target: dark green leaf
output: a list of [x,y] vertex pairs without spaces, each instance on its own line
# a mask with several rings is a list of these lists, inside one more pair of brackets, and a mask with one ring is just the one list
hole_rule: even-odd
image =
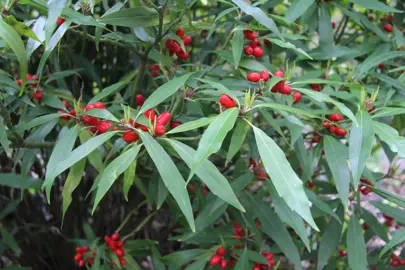
[[298,18],[305,13],[305,11],[316,1],[312,0],[294,0],[291,5],[288,9],[287,14],[285,15],[287,20],[288,20],[291,22],[293,22]]
[[327,203],[326,203],[318,196],[312,191],[308,189],[305,190],[305,191],[310,202],[312,203],[318,208],[322,211],[330,215],[337,221],[340,223],[342,222],[336,214],[329,206]]
[[366,270],[368,269],[367,265],[368,265],[367,259],[366,246],[364,240],[363,232],[359,222],[358,218],[353,214],[350,219],[348,226],[346,244],[347,242],[347,249],[349,266],[353,269]]
[[[288,49],[291,49],[302,55],[307,58],[312,60],[312,56],[311,58],[305,51],[300,48],[298,48],[293,44],[289,42],[285,42],[281,40],[273,38],[268,38],[268,40],[269,40],[273,43],[280,47]],[[315,0],[310,0],[313,1]]]
[[256,105],[255,105],[253,109],[260,108],[267,108],[289,112],[297,115],[301,115],[306,116],[310,118],[321,118],[321,117],[308,111],[297,108],[292,107],[285,105],[277,103],[261,103]]
[[242,147],[246,137],[248,131],[250,127],[250,125],[245,121],[241,119],[239,120],[238,120],[235,128],[232,135],[230,144],[225,164],[228,164],[230,161],[241,148]]
[[333,44],[333,31],[331,21],[331,19],[328,8],[324,5],[320,5],[319,10],[319,42],[321,46],[327,44]]
[[12,250],[13,252],[18,253],[20,252],[20,247],[19,247],[17,242],[14,238],[12,234],[4,227],[1,228],[1,232],[2,240],[4,242],[6,246]]
[[125,170],[124,175],[124,196],[127,201],[128,201],[128,193],[130,188],[131,188],[135,181],[136,176],[135,174],[137,163],[137,159],[133,160],[130,166]]
[[247,248],[245,247],[242,254],[241,255],[238,259],[237,263],[235,267],[235,270],[245,270],[249,268],[249,262],[247,254]]
[[376,110],[372,116],[372,118],[374,118],[390,116],[402,114],[405,114],[405,108],[391,107],[386,107]]
[[405,198],[401,197],[398,196],[394,194],[379,188],[372,186],[368,186],[367,184],[367,187],[377,194],[383,198],[396,204],[401,207],[404,207],[405,209]]
[[366,73],[371,69],[376,67],[377,65],[381,63],[397,57],[403,57],[405,56],[405,52],[390,51],[392,52],[388,52],[379,54],[374,54],[368,57],[366,60],[356,67],[356,69],[353,75],[354,78],[357,78]]
[[361,216],[364,220],[365,224],[369,226],[369,228],[375,232],[379,237],[387,243],[389,242],[388,236],[387,235],[387,231],[384,227],[384,225],[380,223],[378,219],[371,213],[366,210],[367,209],[362,208]]
[[99,93],[92,98],[89,102],[90,103],[94,103],[122,89],[128,82],[126,81],[122,81],[117,83],[116,83],[104,89]]
[[388,205],[378,201],[371,201],[369,202],[380,210],[380,211],[393,218],[398,222],[402,224],[405,224],[405,211],[401,209],[394,207]]
[[19,175],[11,173],[0,173],[0,185],[15,188],[21,188],[23,183],[25,183],[25,187],[27,188],[31,188],[36,189],[40,188],[42,183],[42,179],[29,177],[24,175]]
[[154,9],[146,7],[140,6],[141,7],[123,9],[106,15],[100,18],[99,21],[101,23],[118,26],[137,27],[141,27],[154,26],[159,24],[159,16],[158,12]]
[[377,136],[388,145],[393,152],[398,153],[399,157],[405,158],[405,139],[404,137],[399,135],[397,130],[386,124],[380,122],[374,121],[373,124],[374,129]]
[[10,143],[9,143],[7,134],[5,128],[4,129],[5,125],[2,123],[0,123],[0,144],[4,149],[7,152],[9,152],[10,149],[9,148]]
[[237,69],[239,65],[239,64],[242,54],[244,42],[244,36],[242,31],[240,30],[236,30],[238,31],[234,31],[232,41],[232,52],[234,65],[235,69]]
[[[57,80],[68,77],[72,75],[75,75],[80,76],[78,72],[82,70],[83,69],[74,69],[72,70],[66,70],[58,72],[56,72],[50,75],[47,79],[45,83],[49,83],[49,82]],[[90,101],[89,103],[91,103]]]
[[222,84],[211,80],[205,79],[203,79],[199,78],[198,80],[200,81],[208,84],[214,88],[220,91],[220,92],[229,96],[236,100],[236,96],[234,92],[229,90],[229,89]]
[[403,243],[405,240],[405,229],[403,229],[403,230],[394,234],[390,242],[385,246],[384,247],[381,251],[379,255],[379,257],[382,257],[384,254],[397,245]]
[[215,117],[210,117],[206,118],[205,117],[192,121],[184,123],[177,127],[173,129],[166,133],[166,134],[170,134],[183,132],[196,129],[210,124],[211,122],[215,120]]
[[[103,159],[103,157],[98,149],[96,149],[89,154],[88,153],[87,159],[92,166],[99,172],[102,172],[104,168]],[[79,135],[80,141],[83,144],[92,138],[93,138],[93,134],[89,131],[86,129],[85,129],[81,131]]]
[[202,249],[190,249],[188,250],[184,250],[172,253],[161,258],[162,261],[169,265],[173,266],[180,267],[185,264],[186,264],[192,260],[196,259],[196,257],[198,257],[207,252],[206,250]]

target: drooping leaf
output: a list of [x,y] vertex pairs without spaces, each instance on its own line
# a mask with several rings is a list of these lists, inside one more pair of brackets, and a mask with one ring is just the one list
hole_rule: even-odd
[[21,35],[31,38],[39,42],[41,42],[40,41],[34,32],[23,22],[17,21],[15,17],[13,15],[9,15],[6,17],[4,17],[4,21],[15,29],[18,34]]
[[380,223],[378,219],[371,213],[366,210],[367,209],[362,208],[361,217],[362,218],[363,218],[366,225],[372,230],[383,240],[387,243],[389,242],[388,236],[387,235],[387,231],[384,226],[384,225]]
[[2,241],[5,245],[6,247],[10,248],[13,252],[18,253],[20,253],[21,250],[17,242],[11,233],[3,226],[0,229],[1,231]]
[[[303,55],[304,57],[312,60],[312,57],[307,54],[303,49],[299,48],[298,48],[293,44],[292,43],[283,41],[278,39],[272,38],[268,38],[268,40],[280,47],[288,49],[292,49],[293,50],[299,54]],[[311,0],[309,1],[313,1],[315,0]]]
[[269,175],[280,197],[284,199],[289,207],[298,214],[316,230],[319,230],[312,217],[310,212],[309,201],[305,193],[302,182],[293,170],[284,153],[274,141],[264,132],[260,129],[253,126],[257,146],[266,171]]
[[374,187],[376,186],[371,186],[367,185],[367,188],[371,189],[374,192],[383,198],[394,203],[399,206],[405,208],[405,198],[398,196],[390,192],[384,190],[380,188]]
[[21,189],[24,183],[25,188],[29,188],[38,189],[40,188],[42,183],[42,179],[29,177],[29,176],[19,174],[7,173],[0,173],[0,186],[6,186],[8,187]]
[[367,160],[371,153],[372,146],[374,137],[374,133],[373,122],[370,116],[366,111],[360,110],[356,115],[357,122],[359,123],[359,126],[352,126],[350,130],[349,145],[349,159],[354,188],[356,191],[358,185]]
[[333,44],[333,31],[331,21],[331,19],[328,8],[324,5],[320,5],[319,10],[319,41],[321,46],[329,44]]
[[337,221],[340,223],[342,222],[337,215],[329,206],[327,203],[326,203],[318,196],[312,191],[308,189],[305,190],[305,191],[310,202],[312,203],[318,208],[322,211],[330,215]]
[[232,52],[234,64],[234,68],[237,69],[238,69],[239,63],[242,55],[244,40],[244,36],[242,31],[240,30],[238,30],[233,33],[232,44]]
[[[195,173],[207,186],[214,194],[226,202],[232,205],[238,209],[244,212],[245,210],[236,197],[228,181],[219,171],[216,166],[209,161],[205,159],[197,169]],[[172,140],[167,140],[170,144],[176,151],[186,163],[190,168],[193,163],[194,157],[196,155],[196,151],[190,147],[178,141]]]
[[36,36],[39,41],[36,40],[32,38],[29,38],[27,42],[26,49],[26,53],[28,57],[30,57],[34,51],[38,48],[45,39],[44,26],[45,26],[46,18],[42,16],[38,17],[32,28],[32,30]]
[[134,8],[127,8],[117,11],[111,13],[104,16],[99,19],[99,22],[105,24],[118,26],[135,27],[142,27],[155,26],[159,24],[159,14],[155,9],[142,6]]
[[134,184],[136,175],[135,174],[137,163],[137,159],[136,159],[134,160],[133,160],[130,166],[125,170],[124,175],[124,196],[127,201],[128,201],[128,193],[133,184]]
[[188,180],[193,176],[196,170],[201,164],[205,160],[212,154],[217,152],[221,147],[223,141],[228,132],[232,129],[238,116],[238,108],[232,108],[226,110],[216,117],[211,123],[203,134],[201,138],[196,152],[194,157],[194,161],[191,167],[191,171],[189,175]]
[[360,224],[358,219],[354,213],[350,219],[348,226],[346,244],[347,242],[347,249],[349,266],[353,269],[366,270],[368,269],[367,265],[368,265],[367,259],[366,246],[364,240],[363,232]]
[[48,12],[48,16],[46,20],[45,29],[44,27],[45,33],[45,41],[46,47],[57,25],[57,20],[60,15],[61,15],[63,8],[71,1],[63,0],[51,0],[47,2]]
[[62,192],[63,203],[62,208],[63,212],[62,223],[63,225],[64,216],[72,201],[72,194],[79,184],[82,178],[82,175],[85,168],[86,160],[84,157],[82,160],[73,165],[71,169],[63,187]]
[[245,121],[241,119],[242,120],[238,120],[234,131],[232,135],[230,144],[225,164],[228,164],[230,161],[241,148],[242,147],[246,137],[248,131],[250,127],[248,123]]
[[[96,149],[91,152],[91,153],[87,155],[87,159],[90,164],[99,172],[101,173],[103,171],[104,167],[103,161],[103,157],[98,149]],[[93,138],[93,134],[89,131],[86,129],[85,129],[80,132],[79,136],[81,144],[83,144],[87,142],[89,140]]]
[[119,122],[119,121],[112,113],[105,109],[98,109],[94,108],[96,109],[92,109],[85,112],[86,115],[88,115],[103,119],[108,120],[115,122]]
[[405,114],[405,108],[393,107],[383,107],[382,109],[376,110],[372,116],[372,118],[384,117],[388,116],[392,116],[401,114]]
[[127,81],[121,81],[119,82],[109,86],[104,89],[99,93],[92,98],[89,102],[90,103],[94,103],[116,92],[121,90],[127,83]]
[[140,144],[133,146],[113,160],[104,170],[101,177],[100,181],[98,185],[97,191],[93,207],[92,214],[95,210],[100,201],[111,187],[115,181],[131,164],[137,156],[142,145]]
[[206,250],[202,249],[187,249],[189,250],[184,250],[175,252],[165,256],[161,258],[161,262],[162,261],[169,265],[179,267],[186,264],[191,261],[207,252]]
[[376,207],[382,212],[387,215],[395,219],[397,223],[405,224],[405,210],[400,209],[396,207],[393,207],[378,201],[370,201],[370,203]]
[[374,68],[379,64],[383,62],[389,61],[391,59],[398,57],[403,57],[405,56],[405,52],[404,52],[390,51],[392,52],[387,52],[379,54],[375,54],[371,55],[363,62],[357,66],[353,75],[354,78],[357,78],[368,72],[370,69]]
[[4,149],[7,152],[9,152],[9,148],[10,142],[9,144],[7,133],[4,127],[6,126],[2,123],[0,123],[0,144]]
[[320,118],[322,117],[315,115],[317,114],[312,113],[309,111],[304,110],[277,103],[271,103],[267,102],[265,103],[261,103],[254,106],[254,109],[261,108],[269,108],[275,110],[277,110],[289,112],[297,115],[301,115],[306,116],[310,118]]
[[376,135],[378,136],[380,140],[385,142],[390,148],[392,152],[398,153],[399,157],[405,158],[405,137],[401,136],[399,136],[398,131],[386,124],[380,122],[374,121],[373,120],[373,125]]
[[168,134],[170,134],[179,133],[192,130],[208,125],[213,121],[214,121],[215,117],[210,117],[206,118],[205,117],[192,121],[184,123],[169,131],[165,133]]
[[350,174],[349,169],[347,164],[348,154],[347,147],[334,138],[328,135],[324,137],[324,149],[327,163],[332,173],[340,199],[341,199],[344,206],[347,207],[348,203],[348,199],[350,182]]
[[185,181],[175,165],[169,156],[160,144],[147,133],[145,132],[139,132],[140,136],[144,144],[146,149],[158,170],[161,177],[169,191],[172,195],[178,204],[181,210],[185,216],[192,230],[195,231],[195,226],[193,217],[193,213],[191,205],[189,196],[185,185]]
[[[72,75],[76,75],[80,76],[78,72],[82,70],[83,69],[74,69],[70,70],[66,70],[58,72],[56,72],[50,75],[45,82],[46,83],[68,77]],[[89,103],[91,103],[90,101]]]
[[199,78],[198,80],[207,84],[220,91],[220,92],[229,96],[236,100],[236,96],[234,92],[230,90],[225,86],[222,84],[211,80]]

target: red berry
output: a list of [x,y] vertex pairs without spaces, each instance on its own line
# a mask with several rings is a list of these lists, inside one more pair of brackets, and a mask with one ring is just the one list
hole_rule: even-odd
[[157,64],[155,64],[151,66],[150,69],[150,70],[154,70],[159,69],[159,65]]
[[383,28],[386,32],[392,32],[393,28],[394,27],[390,24],[385,24],[384,23]]
[[188,190],[192,193],[196,192],[195,191],[195,189],[193,185],[189,185],[188,188]]
[[76,247],[76,251],[77,253],[81,253],[81,247]]
[[165,41],[165,45],[167,49],[171,49],[173,45],[175,42],[175,40],[171,38],[169,38]]
[[138,106],[142,106],[143,105],[145,100],[144,99],[143,95],[139,94],[137,95],[136,96],[136,103]]
[[286,84],[283,84],[283,87],[279,89],[279,91],[281,94],[285,94],[286,95],[290,94],[292,90],[290,86]]
[[176,31],[176,35],[180,37],[181,39],[183,37],[185,32],[184,29],[181,28]]
[[378,66],[378,68],[383,69],[385,68],[385,64],[380,63]]
[[274,74],[274,76],[283,78],[284,76],[284,72],[280,70],[277,70]]
[[31,77],[31,81],[32,80],[38,81],[38,77],[36,75],[32,75]]
[[326,128],[330,126],[330,122],[326,121],[324,121],[322,125],[324,126],[322,127],[326,127]]
[[228,264],[228,261],[226,259],[222,259],[220,262],[220,268],[222,269],[226,269]]
[[177,53],[176,54],[179,58],[184,60],[187,59],[188,59],[189,55],[189,53],[187,52],[181,51]]
[[265,47],[268,47],[266,48],[270,47],[271,42],[268,40],[266,39],[262,42],[264,42]]
[[70,115],[76,117],[76,113],[75,109],[73,109],[70,111]]
[[210,260],[210,265],[213,266],[214,266],[220,263],[221,259],[222,258],[218,255],[216,254],[212,256]]
[[333,22],[331,23],[332,29],[335,29],[336,25],[335,22]]
[[261,79],[261,75],[259,73],[255,72],[250,72],[252,73],[248,73],[247,78],[249,81],[253,82],[257,82]]
[[33,96],[33,99],[40,101],[41,101],[43,97],[43,93],[40,91],[38,90],[34,92],[32,98]]
[[247,30],[242,31],[244,32],[245,38],[249,40],[253,40],[256,39],[257,35],[257,33],[255,31]]
[[98,122],[98,119],[95,117],[87,115],[83,115],[82,117],[82,121],[87,125],[91,126],[95,126]]
[[87,111],[95,108],[94,104],[87,104],[85,108],[85,111]]
[[125,258],[120,258],[119,261],[121,266],[125,266],[126,265],[126,261]]
[[251,41],[249,45],[253,48],[257,47],[261,45],[259,40],[255,39]]
[[294,101],[293,103],[295,104],[299,102],[302,98],[302,94],[299,92],[294,92],[292,95]]
[[117,257],[123,257],[125,255],[125,251],[124,253],[123,249],[119,248],[115,250],[115,255],[116,253]]
[[400,265],[399,260],[393,260],[392,262],[391,260],[391,265],[395,267],[399,266]]
[[170,125],[170,129],[171,127],[172,129],[177,127],[181,125],[181,122],[177,121],[171,121]]
[[64,105],[67,110],[69,107],[69,103],[67,101],[63,100],[62,101],[62,102]]
[[261,57],[264,53],[263,49],[260,47],[255,47],[253,50],[253,55],[257,57]]
[[152,76],[154,77],[158,77],[159,75],[159,74],[158,70],[152,70]]
[[83,248],[82,246],[82,251],[84,252],[88,252],[89,251],[89,247],[88,246],[84,246]]
[[122,248],[124,244],[123,241],[117,241],[116,245],[118,249],[119,248]]
[[83,267],[85,265],[85,261],[84,260],[80,260],[78,263],[79,268],[80,267]]
[[135,132],[130,131],[126,131],[122,136],[122,138],[125,142],[129,143],[136,142],[134,141],[138,140],[138,136],[139,137],[137,133]]
[[160,136],[165,134],[166,130],[165,126],[157,124],[155,128],[155,130],[154,130],[156,135]]
[[319,92],[320,90],[319,85],[317,84],[311,84],[311,87],[314,91]]
[[79,253],[75,255],[74,258],[75,261],[80,261],[83,257],[82,253]]
[[399,259],[399,264],[401,265],[405,265],[405,259],[401,259],[400,261]]
[[281,82],[276,83],[271,90],[274,94],[275,93],[280,92],[280,91],[284,86],[284,81],[279,81]]
[[119,233],[116,232],[111,235],[111,239],[115,241],[119,239]]
[[268,71],[267,70],[263,70],[261,73],[261,79],[264,81],[268,81],[270,77],[270,75]]
[[[16,81],[19,86],[23,85],[22,84],[22,79],[17,79]],[[252,51],[253,53],[253,50]]]
[[338,113],[335,113],[330,115],[329,114],[328,119],[333,122],[338,122],[344,120],[343,116]]
[[[70,118],[70,116],[68,115],[61,115],[60,118],[64,120],[69,120]],[[58,110],[58,113],[62,114],[66,114],[66,112],[62,110]]]
[[336,128],[335,132],[334,132],[336,136],[345,136],[347,132],[345,132],[347,131],[341,128],[337,127]]
[[65,20],[64,19],[59,17],[57,20],[57,25],[59,26],[65,22]]
[[32,75],[28,73],[26,75],[26,81],[28,81],[32,79]]
[[253,270],[261,270],[261,268],[260,264],[256,263],[252,269]]
[[244,53],[247,55],[252,55],[253,53],[253,48],[250,46],[245,46],[244,49]]
[[347,252],[344,250],[339,250],[339,253],[341,257],[343,257],[347,256]]
[[144,116],[150,120],[150,121],[154,121],[155,117],[155,113],[153,109],[154,108],[151,108],[144,112]]
[[313,182],[308,182],[307,186],[311,189],[313,189],[315,185]]
[[191,36],[184,36],[186,37],[182,38],[183,41],[185,46],[187,46],[191,44],[192,43],[192,39]]
[[104,239],[107,244],[111,241],[111,238],[108,236],[104,236]]
[[331,126],[328,130],[329,133],[335,133],[336,127],[335,126]]
[[99,121],[96,125],[96,127],[99,133],[101,134],[106,132],[111,128],[112,124],[112,122],[104,121]]
[[97,102],[93,104],[94,108],[99,109],[105,109],[105,105],[101,102]]
[[220,256],[224,256],[226,252],[224,247],[220,247],[217,249],[217,253],[216,254]]
[[113,240],[108,243],[108,244],[111,250],[113,250],[113,251],[117,249],[117,246],[115,241]]
[[232,108],[236,106],[236,101],[227,95],[226,94],[222,94],[219,99],[220,104],[223,106],[227,108]]
[[209,191],[207,189],[203,189],[202,192],[202,193],[204,196],[208,194]]
[[164,112],[158,116],[157,121],[157,125],[161,125],[165,126],[168,122],[170,120],[171,116],[170,112]]
[[174,41],[174,42],[171,47],[171,49],[174,53],[178,53],[182,51],[181,47],[178,43]]

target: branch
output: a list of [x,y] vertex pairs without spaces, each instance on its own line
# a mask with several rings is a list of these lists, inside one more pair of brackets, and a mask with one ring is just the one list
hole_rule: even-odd
[[31,149],[40,148],[51,148],[56,144],[53,142],[46,142],[40,143],[21,141],[23,142],[17,143],[19,142],[15,142],[9,146],[11,147],[9,148],[27,148]]

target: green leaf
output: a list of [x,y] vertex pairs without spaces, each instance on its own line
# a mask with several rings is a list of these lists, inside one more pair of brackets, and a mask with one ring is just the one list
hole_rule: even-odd
[[125,170],[124,175],[124,196],[127,201],[128,201],[128,194],[130,189],[134,183],[135,181],[136,176],[135,174],[137,163],[137,159],[133,160],[130,166]]
[[267,16],[265,12],[261,9],[257,7],[255,7],[249,4],[242,0],[232,0],[232,2],[238,6],[244,12],[248,15],[252,16],[258,22],[266,27],[274,33],[283,40],[284,40],[277,26],[273,20]]
[[[47,79],[45,83],[49,83],[49,82],[57,80],[68,77],[72,75],[75,75],[80,76],[78,72],[83,70],[79,68],[79,69],[66,70],[58,72],[56,72],[50,75]],[[88,103],[93,103],[91,102],[90,102]]]
[[57,20],[60,15],[61,15],[63,8],[71,1],[63,0],[51,0],[47,2],[48,11],[48,15],[45,26],[44,31],[45,29],[45,39],[46,47],[52,35],[52,34],[57,26]]
[[347,243],[348,262],[351,269],[368,270],[367,264],[368,265],[367,259],[366,246],[364,240],[363,232],[358,219],[354,213],[350,219],[348,226],[346,243]]
[[405,108],[393,107],[386,107],[376,110],[372,116],[372,118],[376,118],[390,116],[402,114],[405,114]]
[[374,121],[373,124],[374,129],[377,136],[388,145],[393,152],[398,153],[399,157],[405,158],[405,139],[404,137],[399,135],[397,130],[386,124],[380,122]]
[[232,44],[232,52],[234,65],[235,69],[238,69],[239,64],[242,54],[244,42],[244,36],[242,31],[240,30],[238,30],[233,33]]
[[266,180],[267,187],[275,207],[275,211],[281,220],[291,226],[301,239],[310,253],[310,249],[311,250],[307,231],[306,230],[305,225],[302,218],[295,212],[291,210],[284,200],[279,196],[272,181]]
[[[238,200],[233,191],[228,181],[219,171],[215,165],[208,160],[204,160],[201,164],[197,169],[195,173],[207,186],[211,191],[211,192],[224,201],[227,202],[243,212],[245,211],[243,207]],[[167,140],[170,144],[187,164],[187,166],[191,167],[193,163],[194,158],[196,155],[196,151],[190,147],[180,142],[173,140]]]
[[245,247],[242,254],[241,255],[238,259],[237,264],[235,266],[235,270],[244,270],[249,269],[249,262],[247,254],[247,248]]
[[302,88],[293,88],[293,89],[298,91],[319,102],[331,103],[337,107],[341,112],[352,120],[355,125],[358,125],[357,121],[354,115],[349,108],[348,108],[342,103],[335,100],[331,98],[327,95],[323,93],[310,90]]
[[331,19],[328,8],[324,5],[320,5],[319,8],[319,42],[321,46],[324,45],[333,44],[334,40],[333,39],[333,33],[334,33],[332,28]]
[[339,196],[344,206],[347,207],[348,203],[348,199],[350,182],[350,174],[347,162],[348,156],[347,147],[334,138],[328,135],[324,137],[324,149],[327,163],[332,173]]
[[73,165],[71,169],[64,185],[62,191],[63,204],[62,206],[63,212],[62,223],[63,225],[64,216],[72,201],[72,194],[79,184],[82,178],[82,175],[84,171],[86,162],[86,158],[84,158],[77,163]]
[[165,133],[168,134],[179,133],[192,130],[208,125],[213,121],[214,121],[216,117],[210,117],[206,118],[204,117],[196,120],[184,123],[183,123],[179,126]]
[[112,113],[105,109],[98,109],[94,108],[96,109],[92,109],[85,112],[84,114],[100,118],[108,120],[115,122],[120,122]]
[[250,127],[250,125],[245,121],[241,119],[237,121],[236,126],[234,130],[232,135],[226,160],[225,165],[228,164],[235,155],[241,148],[242,147],[246,137],[248,131]]
[[12,49],[18,60],[20,65],[19,70],[20,68],[20,77],[22,80],[20,95],[22,95],[24,91],[26,79],[26,75],[28,71],[28,61],[25,50],[24,43],[18,33],[2,19],[0,19],[0,36],[8,45]]
[[376,217],[371,213],[366,210],[367,209],[362,208],[361,216],[364,220],[365,223],[383,240],[387,243],[389,242],[388,236],[387,235],[387,231],[384,226],[384,225],[380,223]]
[[[293,44],[289,42],[285,42],[281,40],[273,38],[266,38],[269,40],[273,43],[280,47],[288,49],[291,49],[302,55],[307,58],[312,60],[312,56],[311,58],[305,51],[300,48],[298,48]],[[310,0],[313,1],[315,0]]]
[[232,108],[226,110],[219,115],[215,117],[214,121],[211,123],[203,134],[201,138],[196,152],[194,157],[194,161],[191,167],[191,171],[189,175],[188,180],[193,176],[196,170],[204,160],[206,160],[211,154],[215,153],[220,150],[222,143],[225,138],[227,134],[233,127],[238,116],[238,108]]
[[290,235],[284,225],[279,218],[269,207],[265,202],[255,199],[252,195],[248,194],[250,201],[251,205],[251,209],[250,209],[253,213],[259,220],[262,225],[261,227],[264,233],[270,237],[279,247],[286,257],[294,263],[297,269],[302,269],[301,264],[300,256],[297,248],[292,240]]
[[[46,174],[45,181],[42,187],[46,189],[48,204],[50,201],[50,194],[51,188],[56,177],[56,176],[60,174],[63,170],[59,172],[58,167],[62,162],[64,160],[69,156],[73,147],[79,132],[80,126],[76,125],[64,133],[56,144],[50,157],[46,169]],[[69,168],[71,166],[67,166],[65,169]],[[80,159],[76,160],[79,161]],[[73,165],[74,163],[70,164]]]
[[0,220],[2,220],[7,216],[15,211],[15,210],[18,206],[20,202],[21,201],[17,199],[17,200],[12,201],[5,206],[5,207],[1,209],[0,214]]
[[200,81],[208,84],[214,88],[220,91],[220,92],[229,96],[236,100],[237,98],[234,92],[229,90],[229,89],[222,84],[217,82],[206,79],[199,78],[198,80]]
[[360,110],[356,115],[357,122],[359,123],[359,126],[354,126],[350,129],[349,146],[349,159],[353,182],[353,187],[357,190],[358,185],[367,160],[371,153],[374,136],[373,122],[370,116],[366,111]]
[[327,203],[326,203],[318,196],[312,191],[308,189],[305,189],[306,194],[311,203],[313,203],[315,207],[316,207],[322,211],[330,215],[337,221],[341,224],[341,220],[336,214],[329,206]]
[[111,85],[104,89],[90,100],[89,103],[94,103],[116,92],[121,90],[128,82],[126,81],[121,81],[112,85]]
[[370,55],[366,60],[356,67],[355,71],[353,75],[354,78],[357,78],[366,73],[371,69],[374,68],[379,64],[387,61],[397,57],[403,57],[405,56],[405,52],[397,51],[393,51],[389,52]]
[[169,192],[164,183],[160,178],[158,182],[157,195],[157,209],[160,209],[163,204],[168,196]]
[[309,207],[309,201],[305,192],[302,182],[295,173],[285,156],[284,152],[280,148],[269,136],[260,129],[254,126],[253,129],[255,135],[257,147],[267,173],[268,173],[280,197],[284,199],[289,207],[298,214],[316,230],[319,231],[312,216]]
[[203,249],[190,249],[188,250],[184,250],[175,252],[165,256],[161,258],[161,262],[162,261],[169,265],[177,267],[180,267],[195,259],[200,256],[206,253],[207,251]]
[[196,261],[194,262],[185,269],[186,270],[198,270],[205,269],[205,267],[207,263],[208,260],[199,260],[201,261]]
[[402,224],[405,224],[405,211],[401,209],[394,207],[388,205],[378,201],[369,201],[370,203],[376,207],[382,212],[393,218],[398,222]]
[[379,188],[372,186],[366,185],[367,187],[380,196],[385,199],[392,202],[401,207],[404,207],[405,209],[405,198],[401,197],[398,196],[394,194]]
[[[103,158],[100,151],[97,149],[96,149],[87,155],[87,159],[92,166],[99,172],[102,172],[104,168],[103,159]],[[81,144],[83,144],[92,138],[93,138],[93,134],[89,131],[86,129],[85,129],[80,132],[79,136]]]
[[115,181],[131,164],[137,156],[142,145],[135,145],[133,146],[113,160],[104,170],[101,177],[100,181],[98,185],[97,191],[93,207],[92,212],[93,213],[101,200],[107,192],[111,187]]
[[178,204],[181,210],[184,214],[193,232],[195,231],[195,226],[193,217],[193,213],[191,205],[190,200],[186,187],[185,182],[182,176],[173,162],[169,156],[158,142],[145,132],[139,132],[140,136],[149,154],[158,170],[161,177],[169,191],[171,193]]
[[38,18],[37,19],[32,29],[32,30],[36,36],[40,41],[36,41],[35,39],[29,38],[27,42],[26,49],[26,53],[29,58],[35,50],[40,46],[42,41],[45,39],[43,30],[45,25],[46,20],[45,17],[42,16]]
[[0,173],[0,186],[4,186],[21,189],[22,188],[24,182],[24,187],[27,188],[38,189],[40,188],[42,183],[42,179],[29,177],[30,176],[21,175],[10,173]]
[[286,19],[290,21],[290,22],[294,22],[297,19],[302,15],[303,15],[308,8],[316,1],[314,0],[294,0],[289,8],[288,8],[286,16]]
[[164,101],[169,97],[178,91],[179,88],[183,86],[188,79],[193,73],[188,73],[186,74],[181,76],[173,79],[157,88],[149,97],[144,103],[143,105],[139,111],[138,116],[147,110],[153,108],[158,105]]
[[383,2],[376,0],[348,0],[351,2],[358,5],[368,9],[376,10],[386,12],[392,12],[403,13],[403,11],[399,10],[384,4]]
[[321,118],[321,117],[308,111],[293,107],[277,103],[261,103],[256,105],[251,109],[269,108],[271,109],[284,111],[292,113],[298,115],[302,115],[306,116],[310,118]]
[[[62,17],[72,21],[73,22],[79,25],[86,25],[100,27],[106,27],[103,24],[95,20],[92,16],[88,16],[84,15],[81,13],[76,11],[69,7],[65,7],[62,11]],[[60,28],[61,26],[57,27]]]
[[[337,245],[338,246],[341,235],[343,224],[340,222],[338,222],[339,218],[337,219],[331,220],[322,235],[318,249],[317,257],[318,259],[317,269],[322,270],[327,264],[329,259],[336,249]],[[343,208],[339,206],[337,213],[343,221],[344,213]]]
[[30,38],[40,42],[40,41],[36,35],[25,23],[17,21],[13,15],[9,15],[6,17],[4,17],[4,21],[8,24],[14,28],[19,35],[23,35]]
[[20,247],[19,247],[17,242],[14,238],[12,234],[4,227],[2,227],[1,230],[2,242],[4,242],[7,247],[9,247],[12,251],[16,253],[20,253]]
[[111,13],[100,18],[99,21],[101,23],[117,26],[136,27],[144,27],[155,26],[159,24],[159,14],[155,9],[141,6],[134,8],[127,8],[117,11]]
[[403,229],[403,230],[394,234],[392,238],[388,243],[381,251],[379,255],[380,258],[387,252],[397,245],[400,244],[405,241],[405,229]]
[[10,148],[9,149],[10,142],[9,144],[8,137],[6,131],[4,127],[5,127],[4,123],[0,123],[0,145],[4,148],[5,152],[9,152]]

